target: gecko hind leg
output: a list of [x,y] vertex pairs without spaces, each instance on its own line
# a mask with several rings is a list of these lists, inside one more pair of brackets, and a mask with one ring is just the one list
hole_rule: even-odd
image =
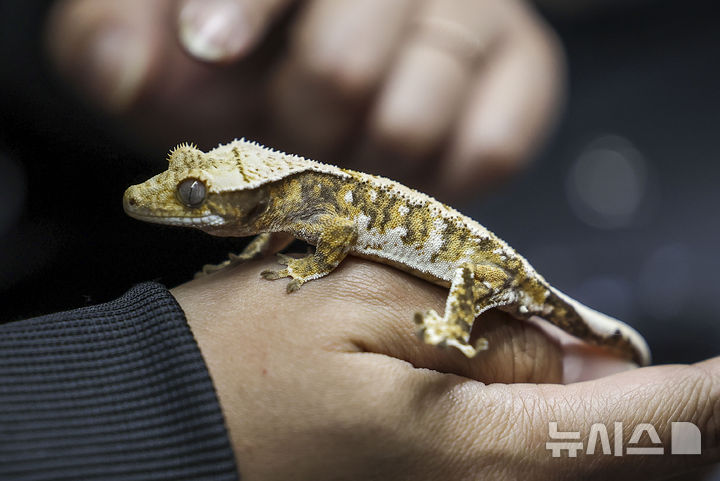
[[284,233],[274,233],[266,232],[258,235],[247,245],[240,254],[228,253],[228,259],[218,264],[207,264],[202,267],[202,270],[195,274],[195,278],[199,278],[222,269],[229,266],[239,264],[260,258],[271,252],[280,250],[284,248],[292,242],[293,237]]
[[473,324],[477,315],[492,307],[496,307],[498,303],[493,300],[493,295],[497,293],[507,281],[507,274],[499,267],[466,263],[456,269],[446,304],[445,313],[442,317],[432,309],[425,312],[415,314],[415,321],[418,326],[418,334],[427,343],[433,345],[445,345],[455,347],[468,357],[472,359],[478,352],[488,349],[487,339],[481,337],[471,344],[470,337]]

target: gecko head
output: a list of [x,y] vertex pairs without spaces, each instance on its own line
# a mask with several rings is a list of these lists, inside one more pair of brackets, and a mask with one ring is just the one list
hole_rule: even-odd
[[[123,205],[125,212],[132,217],[149,222],[171,225],[195,227],[208,232],[222,234],[223,229],[243,227],[249,218],[264,210],[265,202],[264,188],[244,189],[229,191],[222,188],[226,184],[221,163],[214,157],[201,151],[192,145],[182,144],[171,151],[168,158],[169,166],[167,170],[139,184],[131,186],[124,192]],[[236,235],[242,235],[239,231]]]

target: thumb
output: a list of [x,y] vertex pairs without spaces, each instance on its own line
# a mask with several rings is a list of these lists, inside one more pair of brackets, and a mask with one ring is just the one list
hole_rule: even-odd
[[179,39],[186,51],[192,56],[199,60],[222,63],[234,61],[248,54],[260,40],[275,18],[290,4],[292,0],[184,0],[180,5],[178,12]]
[[[548,422],[556,421],[555,429],[535,422],[534,430],[548,434],[547,440],[551,441],[550,431],[565,433],[572,432],[575,437],[571,442],[583,443],[575,458],[571,458],[566,451],[555,458],[547,450],[548,463],[581,471],[585,477],[592,473],[602,472],[604,478],[633,479],[641,472],[647,480],[681,473],[689,469],[720,460],[720,357],[692,365],[667,365],[633,370],[593,381],[564,386],[545,386],[543,390],[547,416],[538,416]],[[569,437],[562,439],[561,433],[554,437],[569,445]]]
[[[493,479],[600,479],[627,480],[667,478],[720,460],[720,357],[698,364],[687,366],[659,366],[632,370],[595,380],[568,385],[536,384],[483,384],[457,377],[438,378],[437,373],[417,370],[413,373],[434,397],[423,403],[425,415],[433,421],[433,434],[435,441],[454,451],[462,462],[454,462],[453,466],[467,471],[467,479],[477,479],[480,474],[492,474]],[[441,388],[436,385],[439,381],[446,382]]]

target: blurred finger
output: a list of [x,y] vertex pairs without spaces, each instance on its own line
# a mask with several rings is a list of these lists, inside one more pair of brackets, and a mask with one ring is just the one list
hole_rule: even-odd
[[178,25],[180,42],[189,54],[197,59],[210,62],[229,62],[248,54],[260,40],[273,21],[293,0],[185,0],[180,3],[178,11]]
[[514,34],[510,35],[476,78],[455,137],[449,150],[448,159],[442,170],[442,181],[445,189],[472,188],[480,189],[511,173],[516,172],[527,160],[552,127],[560,102],[563,73],[561,49],[549,30],[540,30],[529,16],[529,12],[525,11],[512,17],[522,23],[513,27]]
[[133,0],[118,2],[111,0],[67,0],[56,3],[49,16],[46,40],[50,57],[60,73],[83,97],[87,97],[107,113],[123,117],[129,127],[146,142],[158,148],[166,148],[181,139],[191,139],[208,147],[216,144],[219,139],[230,139],[238,135],[257,136],[259,112],[268,110],[260,103],[265,99],[256,92],[266,73],[260,69],[213,69],[187,55],[177,41],[177,32],[170,18],[175,18],[177,5],[170,0],[153,1]]
[[310,2],[299,18],[293,32],[289,56],[279,69],[274,84],[273,106],[276,113],[277,128],[291,143],[286,148],[317,155],[324,154],[312,151],[319,146],[329,148],[341,142],[359,115],[361,101],[377,87],[395,54],[413,4],[411,0],[392,1],[374,0],[359,2],[352,0],[316,0]]
[[388,143],[414,157],[421,157],[430,153],[441,144],[455,120],[478,62],[482,62],[496,41],[504,20],[500,15],[501,11],[490,1],[480,2],[457,0],[452,1],[436,0],[429,3],[416,19],[406,44],[383,89],[371,119],[371,128],[375,136],[384,143]]
[[349,97],[361,97],[374,87],[382,77],[397,50],[399,42],[407,25],[407,17],[414,3],[410,0],[390,1],[382,0],[368,0],[361,2],[350,0],[314,0],[304,13],[295,28],[292,55],[297,63],[303,67],[307,73],[319,79],[332,82],[334,87]]
[[46,43],[51,59],[61,74],[110,111],[117,112],[126,110],[139,96],[151,73],[154,58],[158,55],[161,48],[161,34],[155,25],[165,23],[163,18],[168,6],[168,1],[146,2],[142,0],[129,0],[121,3],[110,0],[67,0],[54,4],[49,16]]

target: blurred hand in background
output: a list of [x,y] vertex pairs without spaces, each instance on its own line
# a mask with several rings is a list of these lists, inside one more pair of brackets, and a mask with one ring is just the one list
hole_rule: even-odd
[[181,141],[195,141],[205,149],[241,136],[321,160],[394,177],[441,195],[479,192],[522,168],[551,128],[560,103],[563,78],[563,57],[555,36],[531,7],[520,0],[364,0],[309,0],[301,3],[288,0],[124,0],[62,0],[55,3],[48,22],[46,39],[52,63],[76,91],[126,127],[147,148],[168,148]]

